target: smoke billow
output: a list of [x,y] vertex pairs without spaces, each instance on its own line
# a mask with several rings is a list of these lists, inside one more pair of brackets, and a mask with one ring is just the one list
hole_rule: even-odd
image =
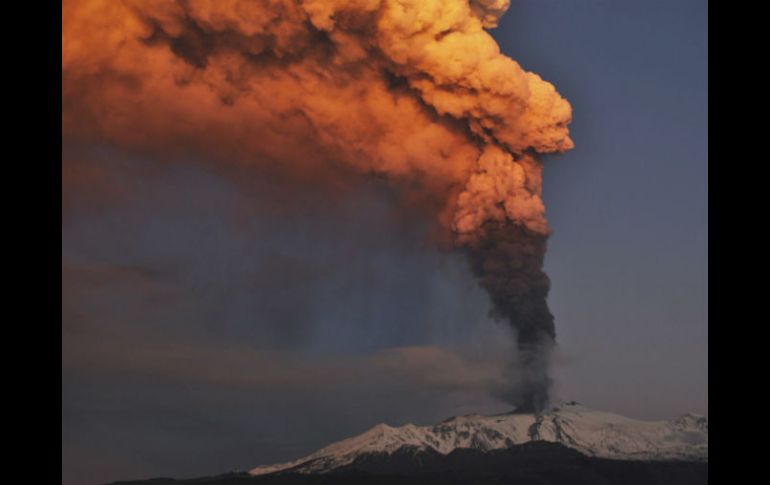
[[107,143],[183,160],[190,153],[315,185],[334,186],[341,176],[376,174],[404,193],[405,206],[430,212],[449,240],[467,253],[482,286],[489,292],[496,316],[509,322],[517,332],[522,379],[510,396],[520,409],[537,410],[548,400],[547,360],[554,338],[553,318],[546,304],[549,282],[542,270],[548,228],[541,196],[542,168],[536,154],[568,151],[573,145],[567,130],[572,109],[550,84],[504,55],[488,32],[507,9],[510,0],[65,0],[62,5],[62,119],[65,144]]
[[481,286],[488,291],[494,305],[492,313],[497,318],[507,321],[517,332],[520,381],[508,398],[517,404],[517,411],[532,412],[539,410],[547,403],[550,380],[547,373],[548,355],[555,338],[554,319],[546,303],[550,282],[542,268],[546,245],[545,236],[508,221],[486,221],[481,229],[481,234],[467,249],[475,274],[479,277]]

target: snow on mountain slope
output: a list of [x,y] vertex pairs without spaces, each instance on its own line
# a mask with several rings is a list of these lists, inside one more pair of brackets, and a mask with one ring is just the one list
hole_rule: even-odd
[[288,463],[260,466],[250,471],[251,475],[262,475],[291,469],[300,473],[323,473],[351,463],[359,456],[371,453],[392,453],[399,449],[425,450],[430,448],[445,455],[458,448],[472,448],[484,451],[507,448],[511,446],[537,440],[560,443],[587,455],[606,458],[632,460],[659,460],[708,461],[708,423],[705,417],[689,414],[670,421],[641,421],[606,412],[597,411],[572,402],[556,404],[540,415],[511,413],[491,416],[473,415],[454,417],[432,426],[417,426],[410,424],[396,428],[381,424],[360,435],[334,443],[308,456]]

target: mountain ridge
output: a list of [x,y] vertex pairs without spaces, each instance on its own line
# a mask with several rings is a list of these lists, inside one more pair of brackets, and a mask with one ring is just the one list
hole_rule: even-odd
[[471,449],[485,452],[510,448],[516,445],[541,441],[560,444],[591,457],[620,460],[708,462],[708,419],[700,415],[689,413],[667,421],[642,421],[607,412],[594,410],[571,401],[556,403],[540,414],[508,413],[487,416],[475,414],[451,417],[434,425],[418,426],[411,424],[395,427],[381,423],[361,434],[329,445],[309,455],[289,462],[255,467],[248,472],[253,476],[285,472],[305,474],[323,474],[350,465],[359,457],[379,454],[387,456],[399,450],[434,451],[442,455],[447,455],[457,449]]

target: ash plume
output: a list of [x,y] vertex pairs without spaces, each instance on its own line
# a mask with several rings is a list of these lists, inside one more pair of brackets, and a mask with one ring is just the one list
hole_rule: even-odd
[[553,318],[547,308],[548,279],[541,270],[548,228],[541,196],[542,168],[536,154],[562,152],[574,146],[567,132],[572,109],[552,85],[504,55],[486,29],[494,28],[510,0],[64,0],[62,4],[62,121],[64,144],[106,143],[184,161],[192,153],[217,162],[217,166],[233,164],[314,186],[328,186],[330,194],[353,176],[374,174],[384,178],[403,196],[404,210],[431,214],[447,240],[468,254],[474,271],[492,299],[494,315],[509,322],[517,333],[522,381],[510,395],[519,409],[538,410],[548,398],[547,356],[554,339]]
[[550,285],[549,279],[542,269],[546,246],[546,237],[507,220],[503,221],[486,221],[477,240],[467,250],[474,273],[478,276],[480,284],[489,294],[493,304],[492,315],[496,318],[508,322],[517,332],[519,383],[507,395],[508,400],[516,405],[516,412],[538,412],[547,405],[550,380],[548,376],[548,357],[555,338],[554,319],[547,306],[546,299]]

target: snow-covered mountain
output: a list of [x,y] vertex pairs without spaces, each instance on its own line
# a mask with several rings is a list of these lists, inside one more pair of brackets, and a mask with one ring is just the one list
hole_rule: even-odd
[[396,452],[435,451],[445,456],[457,449],[472,449],[482,451],[499,450],[534,441],[543,441],[562,444],[587,456],[623,460],[708,462],[708,425],[706,417],[690,414],[668,421],[641,421],[606,412],[593,410],[573,402],[555,404],[540,415],[510,413],[490,416],[472,415],[454,417],[432,426],[417,426],[410,424],[398,428],[380,424],[360,435],[330,445],[310,455],[288,463],[259,466],[249,472],[253,476],[285,471],[309,474],[326,473],[352,463],[357,459],[371,455],[390,455]]

